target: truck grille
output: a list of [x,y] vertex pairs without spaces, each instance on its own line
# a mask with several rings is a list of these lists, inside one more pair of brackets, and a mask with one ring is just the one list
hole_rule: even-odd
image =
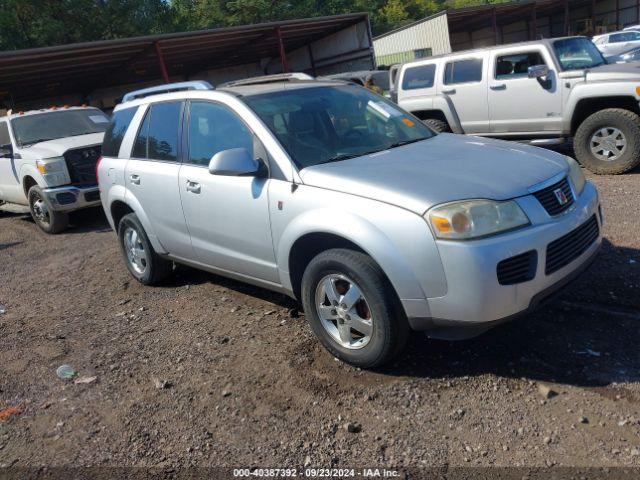
[[548,214],[552,216],[557,215],[564,211],[572,205],[575,200],[570,186],[567,177],[564,177],[561,181],[543,189],[533,193],[533,194],[546,210]]
[[570,263],[584,253],[594,242],[598,238],[599,232],[599,228],[596,216],[594,214],[590,219],[574,230],[560,238],[550,243],[547,247],[545,273],[549,275],[557,271]]
[[71,150],[67,151],[64,156],[71,180],[71,184],[82,185],[97,184],[96,171],[96,163],[101,154],[101,146],[89,147]]
[[512,285],[532,280],[535,276],[537,265],[537,252],[532,250],[521,254],[517,255],[501,261],[497,266],[497,274],[498,280],[501,285]]

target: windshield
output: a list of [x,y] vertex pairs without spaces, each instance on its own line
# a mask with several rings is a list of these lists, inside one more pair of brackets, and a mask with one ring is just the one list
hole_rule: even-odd
[[361,87],[352,85],[291,89],[245,97],[245,101],[272,131],[300,169],[328,162],[344,160],[430,138],[435,134],[417,119],[383,98]]
[[23,116],[10,119],[17,143],[21,146],[25,146],[43,141],[51,140],[93,133],[104,132],[109,124],[109,120],[104,113],[97,109],[84,109],[80,110],[63,110]]
[[553,44],[555,52],[563,70],[577,70],[595,67],[606,63],[602,55],[595,45],[589,40],[585,38],[570,38],[555,41]]
[[373,74],[373,83],[384,91],[388,91],[390,88],[390,77],[388,71],[383,71],[381,72],[377,72]]

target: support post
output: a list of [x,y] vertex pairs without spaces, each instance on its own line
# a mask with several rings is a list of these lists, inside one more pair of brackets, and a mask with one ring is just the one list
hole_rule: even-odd
[[278,41],[280,58],[281,60],[283,73],[289,73],[289,69],[282,35],[281,29],[278,25],[276,28],[276,33]]
[[564,34],[566,37],[569,33],[569,0],[565,0],[564,7]]
[[536,4],[534,3],[531,11],[530,28],[531,40],[536,40],[537,38],[537,15]]
[[615,4],[616,12],[616,30],[620,29],[620,9],[619,0],[616,0]]
[[595,35],[596,33],[596,27],[595,10],[596,4],[595,0],[591,0],[591,18],[592,28],[591,35]]
[[499,44],[499,35],[497,25],[497,18],[496,9],[495,6],[492,10],[492,27],[494,35],[494,44],[497,45]]
[[169,83],[169,78],[161,49],[160,44],[158,41],[154,42],[157,57],[162,76],[165,83]]

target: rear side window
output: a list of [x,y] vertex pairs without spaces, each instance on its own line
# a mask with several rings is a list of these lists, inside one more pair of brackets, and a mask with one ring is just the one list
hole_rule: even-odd
[[447,63],[445,68],[444,81],[446,85],[463,83],[478,82],[482,80],[482,71],[483,59],[466,59]]
[[183,107],[183,102],[168,102],[153,104],[149,107],[134,144],[133,157],[174,162],[178,160],[178,151],[179,133]]
[[430,64],[416,67],[408,68],[405,72],[402,83],[402,89],[405,90],[428,88],[433,87],[435,75],[435,64]]
[[0,122],[0,146],[3,145],[10,144],[11,142],[7,123],[5,122]]
[[102,155],[110,157],[118,157],[121,144],[125,134],[137,110],[137,107],[136,107],[119,110],[113,113],[110,123],[105,133],[102,150]]

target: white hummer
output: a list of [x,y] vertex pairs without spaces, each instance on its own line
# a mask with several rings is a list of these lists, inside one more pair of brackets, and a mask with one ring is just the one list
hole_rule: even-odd
[[590,40],[584,37],[567,37],[491,47],[429,58],[405,64],[392,71],[392,97],[400,106],[409,111],[437,130],[522,141],[541,146],[559,144],[572,139],[576,158],[584,166],[597,174],[617,174],[630,170],[640,163],[640,71],[636,65],[607,65],[602,55]]
[[45,232],[54,234],[65,230],[68,225],[68,212],[78,209],[100,205],[100,196],[96,176],[96,164],[100,156],[103,137],[109,122],[108,118],[100,109],[89,107],[54,107],[47,109],[14,113],[10,112],[0,119],[0,210],[17,211],[29,210],[36,224]]

